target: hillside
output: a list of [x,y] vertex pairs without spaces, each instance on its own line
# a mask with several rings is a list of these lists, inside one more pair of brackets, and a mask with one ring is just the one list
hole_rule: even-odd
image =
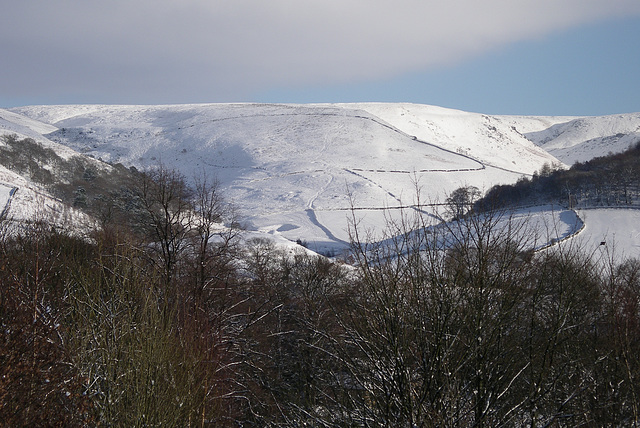
[[226,197],[238,207],[246,225],[252,231],[309,242],[312,248],[320,251],[343,248],[349,239],[347,230],[349,209],[353,206],[361,227],[379,229],[386,219],[382,208],[397,208],[414,204],[416,187],[420,188],[421,202],[440,203],[456,188],[470,184],[484,191],[496,184],[515,183],[522,175],[531,175],[547,164],[569,164],[584,153],[595,155],[624,149],[623,144],[636,138],[640,115],[598,118],[493,116],[422,105],[369,103],[365,104],[316,105],[220,104],[155,106],[32,106],[0,111],[0,130],[28,137],[57,150],[84,155],[109,162],[144,168],[162,163],[180,171],[189,179],[203,173],[218,178]]
[[625,150],[640,140],[640,113],[631,114],[584,118],[575,118],[566,122],[562,122],[541,130],[528,132],[525,134],[528,139],[569,165],[579,162],[584,162],[596,157],[610,153],[617,153]]

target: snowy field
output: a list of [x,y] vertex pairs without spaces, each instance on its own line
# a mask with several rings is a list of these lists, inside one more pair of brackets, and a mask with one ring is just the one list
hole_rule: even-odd
[[67,156],[80,152],[105,161],[143,168],[152,167],[160,162],[183,173],[188,180],[203,173],[217,178],[227,199],[236,205],[248,231],[291,241],[302,240],[319,253],[345,249],[354,222],[374,236],[380,233],[386,221],[399,215],[400,208],[415,204],[419,193],[421,203],[436,206],[445,200],[447,195],[460,186],[473,185],[484,191],[496,184],[514,183],[520,177],[532,174],[546,163],[566,163],[625,149],[633,139],[639,138],[640,115],[634,114],[590,118],[495,116],[416,104],[359,103],[355,104],[288,105],[278,104],[209,104],[154,106],[75,105],[69,106],[32,106],[0,111],[0,131],[31,137]]
[[613,254],[618,258],[640,258],[640,210],[634,209],[585,209],[577,212],[585,223],[585,230],[576,237],[578,242],[588,252],[592,251],[609,255]]
[[379,229],[383,222],[382,208],[395,209],[415,203],[417,188],[423,201],[438,203],[459,186],[471,184],[485,190],[498,183],[512,183],[524,174],[531,174],[545,163],[557,160],[511,129],[513,124],[504,124],[487,116],[425,106],[372,104],[324,105],[211,104],[168,106],[40,106],[20,108],[12,111],[57,128],[44,137],[97,159],[145,168],[162,163],[179,170],[189,179],[203,172],[218,178],[228,199],[237,205],[249,230],[306,241],[317,251],[329,251],[337,247],[344,248],[348,240],[349,208],[357,208],[357,221]]

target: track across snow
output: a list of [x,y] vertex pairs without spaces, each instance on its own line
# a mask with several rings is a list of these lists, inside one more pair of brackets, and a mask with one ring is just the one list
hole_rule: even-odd
[[16,190],[14,187],[10,187],[2,184],[0,184],[0,219],[4,218],[7,213],[10,206],[11,198]]
[[29,106],[0,111],[0,129],[32,137],[57,150],[77,151],[106,161],[144,168],[163,163],[182,172],[189,180],[203,172],[218,179],[227,198],[237,205],[249,230],[276,235],[292,240],[303,239],[318,249],[343,247],[348,240],[350,209],[354,207],[355,221],[378,231],[387,218],[413,206],[418,191],[422,202],[436,210],[449,193],[461,186],[470,185],[486,190],[495,184],[512,183],[557,159],[542,148],[575,151],[581,147],[576,136],[594,139],[607,130],[633,133],[640,124],[638,115],[599,118],[493,116],[423,105],[361,103],[355,104],[284,105],[280,104],[206,104],[151,106],[80,105],[72,106]]

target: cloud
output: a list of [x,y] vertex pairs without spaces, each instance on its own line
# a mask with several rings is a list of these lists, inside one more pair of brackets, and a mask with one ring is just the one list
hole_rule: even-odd
[[3,65],[0,69],[0,92],[14,97],[41,94],[56,98],[72,97],[100,102],[147,102],[230,101],[250,98],[252,93],[278,86],[343,83],[351,81],[380,79],[403,73],[450,65],[518,41],[544,37],[554,32],[595,21],[640,14],[640,2],[635,0],[451,0],[446,2],[425,0],[209,0],[114,0],[106,2],[32,0],[27,2],[11,2],[3,7],[3,23],[0,27],[0,49]]

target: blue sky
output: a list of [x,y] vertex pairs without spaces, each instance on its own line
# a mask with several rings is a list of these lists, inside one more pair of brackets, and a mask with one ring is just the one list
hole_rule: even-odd
[[151,104],[217,102],[415,102],[491,114],[559,115],[601,115],[640,111],[640,2],[636,0],[453,0],[446,2],[426,0],[238,0],[115,0],[104,2],[31,0],[4,4],[0,28],[0,108],[32,104],[100,103],[109,104]]
[[442,66],[435,69],[402,74],[383,80],[334,85],[273,89],[258,95],[257,100],[267,102],[347,102],[360,101],[405,102],[435,105],[469,111],[491,114],[546,115],[601,115],[640,112],[640,17],[610,20],[586,25],[552,34],[533,41],[520,41],[488,53],[467,59],[452,66]]

